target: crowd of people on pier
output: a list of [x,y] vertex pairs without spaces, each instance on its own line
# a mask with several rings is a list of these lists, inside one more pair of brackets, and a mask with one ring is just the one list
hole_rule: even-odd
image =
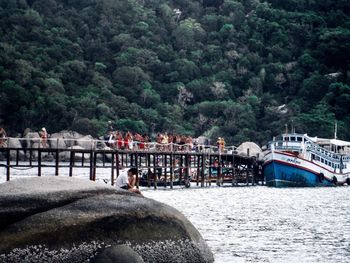
[[[168,151],[196,151],[198,147],[204,147],[209,146],[208,140],[206,143],[199,145],[197,139],[193,138],[189,135],[173,134],[167,132],[157,133],[153,140],[151,138],[148,134],[133,133],[129,131],[125,132],[114,130],[115,131],[110,130],[104,138],[106,145],[113,149],[124,150],[145,150]],[[43,148],[47,148],[49,135],[45,127],[43,127],[39,132],[40,140]],[[7,135],[4,128],[0,126],[0,147],[7,147]],[[218,137],[216,144],[218,152],[224,152],[225,146],[225,141],[223,137]]]
[[169,134],[166,132],[157,134],[153,142],[148,134],[131,133],[130,131],[124,133],[120,131],[110,131],[107,140],[108,146],[114,149],[129,150],[146,150],[153,149],[163,151],[191,151],[196,146],[196,142],[191,136],[175,134]]

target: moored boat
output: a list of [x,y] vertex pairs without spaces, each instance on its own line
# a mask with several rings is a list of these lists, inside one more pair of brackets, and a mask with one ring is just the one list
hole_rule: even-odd
[[341,185],[345,184],[350,185],[350,142],[336,139],[326,139],[314,137],[310,137],[305,134],[285,133],[268,143],[268,151],[265,157],[263,168],[266,183],[268,186],[283,187],[304,187]]

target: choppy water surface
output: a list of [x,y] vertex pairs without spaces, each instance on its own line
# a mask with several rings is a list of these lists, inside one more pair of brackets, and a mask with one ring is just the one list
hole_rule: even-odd
[[215,262],[301,262],[350,262],[350,187],[324,188],[303,188],[299,189],[291,188],[279,189],[260,186],[256,187],[240,187],[236,188],[228,187],[221,188],[162,190],[145,190],[143,195],[168,204],[180,210],[197,228],[213,251],[215,258]]
[[[145,196],[173,206],[182,212],[197,228],[213,251],[216,262],[238,262],[309,263],[313,262],[336,263],[350,262],[350,186],[323,188],[270,188],[261,186],[239,187],[227,187],[195,188],[193,183],[190,189],[178,188],[173,190],[160,188],[156,190],[145,188],[141,189]],[[37,169],[23,170],[12,169],[10,174],[13,179],[25,176],[37,176]],[[101,181],[110,179],[110,169],[98,169],[97,179]],[[74,169],[74,176],[89,178],[89,169]],[[43,168],[43,176],[53,176],[53,169]],[[0,171],[0,182],[4,182],[6,177],[4,167]],[[68,169],[61,168],[59,176],[68,176]]]

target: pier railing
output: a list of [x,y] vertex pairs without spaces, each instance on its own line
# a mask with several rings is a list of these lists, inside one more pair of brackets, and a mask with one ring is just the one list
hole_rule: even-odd
[[45,148],[54,149],[58,148],[63,149],[69,149],[73,146],[79,146],[85,149],[103,149],[108,147],[114,150],[127,150],[134,151],[132,150],[151,151],[162,151],[181,152],[185,151],[196,152],[214,152],[230,153],[234,152],[237,148],[236,146],[228,146],[222,147],[215,145],[201,144],[195,143],[189,144],[165,143],[149,142],[131,141],[126,144],[124,140],[104,140],[90,139],[58,138],[50,138],[46,139],[38,138],[23,138],[7,137],[0,140],[0,147],[7,148],[5,147],[14,148]]

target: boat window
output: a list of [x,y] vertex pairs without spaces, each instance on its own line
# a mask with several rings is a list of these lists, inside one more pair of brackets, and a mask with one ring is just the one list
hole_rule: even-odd
[[293,135],[291,138],[291,141],[296,141],[296,139]]
[[289,137],[284,137],[285,142],[286,141],[289,141]]
[[324,163],[324,159],[322,158],[321,157],[321,162]]
[[318,161],[320,161],[320,157],[316,155],[316,156],[315,160]]
[[315,155],[313,154],[311,154],[311,159],[314,160],[315,159]]
[[297,137],[297,141],[302,141],[302,137]]

